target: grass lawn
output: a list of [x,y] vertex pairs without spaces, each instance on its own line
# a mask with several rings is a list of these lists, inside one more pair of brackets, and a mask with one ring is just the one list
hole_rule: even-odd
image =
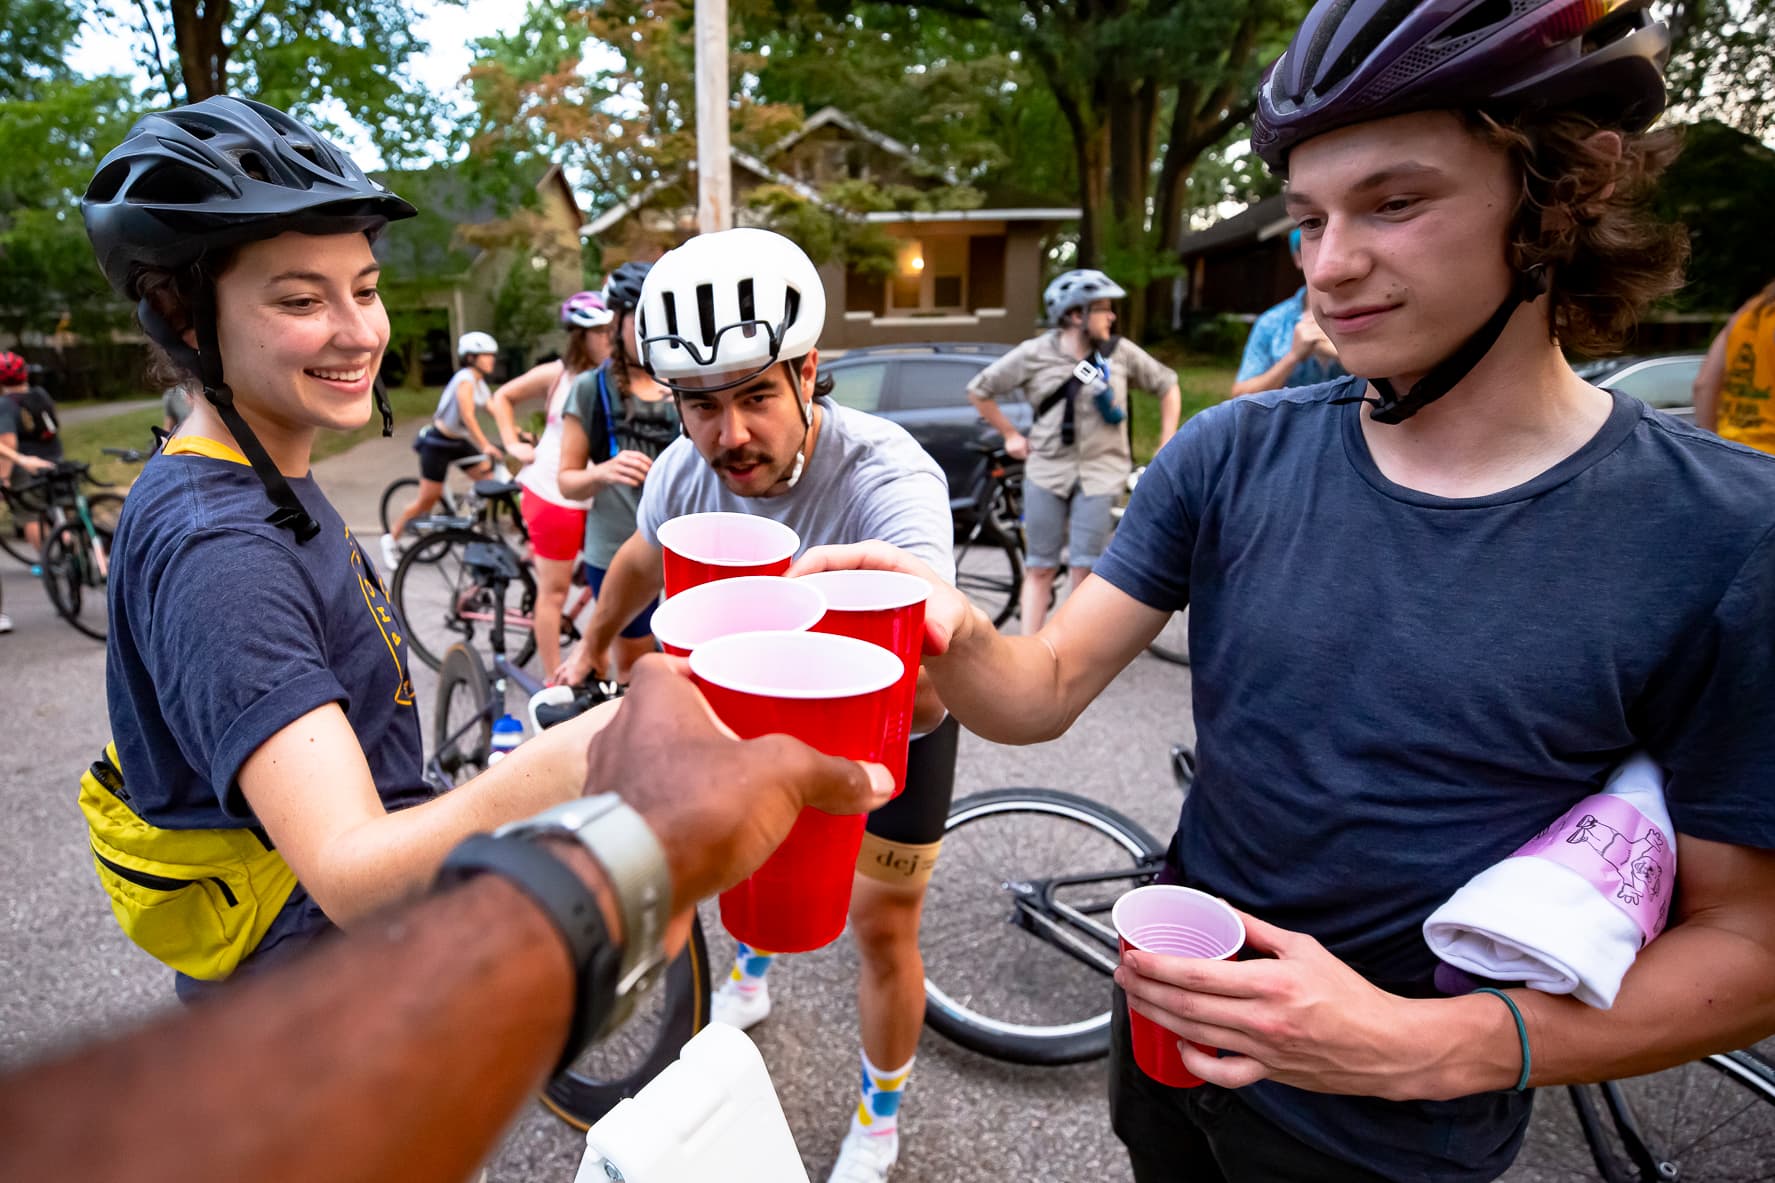
[[[1160,346],[1153,350],[1154,356],[1178,372],[1183,422],[1195,414],[1226,399],[1235,378],[1236,365],[1217,359],[1207,358]],[[1137,390],[1131,392],[1134,421],[1133,453],[1136,464],[1146,464],[1157,449],[1160,417],[1157,394]]]
[[[69,424],[64,430],[64,448],[68,458],[91,464],[94,477],[106,484],[127,485],[140,468],[102,453],[106,447],[131,448],[147,451],[153,447],[152,426],[162,421],[162,411],[157,406]],[[439,388],[399,388],[388,391],[397,423],[404,424],[429,417],[439,397]],[[354,432],[321,432],[312,456],[316,461],[336,454],[380,433],[380,418],[373,413],[369,423]]]

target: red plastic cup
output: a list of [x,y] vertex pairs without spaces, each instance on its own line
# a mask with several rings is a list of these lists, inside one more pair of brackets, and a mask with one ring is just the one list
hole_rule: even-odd
[[[885,649],[853,638],[807,632],[753,632],[710,640],[690,653],[691,675],[717,714],[741,739],[779,733],[797,737],[829,755],[883,763],[894,714],[893,691],[904,673],[901,661]],[[865,821],[864,815],[833,815],[809,806],[802,811],[784,842],[751,877],[720,896],[721,916],[728,931],[746,944],[775,952],[804,952],[828,945],[843,932]]]
[[806,632],[821,620],[827,610],[825,596],[812,583],[775,576],[742,576],[694,586],[660,605],[652,616],[652,633],[667,654],[686,658],[698,645],[729,635],[766,631]]
[[930,586],[921,578],[897,572],[866,570],[838,570],[811,574],[795,581],[815,586],[826,599],[827,611],[812,631],[856,638],[885,648],[902,660],[906,672],[895,689],[897,733],[890,735],[885,763],[894,775],[896,796],[905,789],[909,741],[923,644],[925,608]]
[[[1222,960],[1234,955],[1245,943],[1244,925],[1235,911],[1221,899],[1193,889],[1172,885],[1150,885],[1125,893],[1113,906],[1112,917],[1124,953],[1131,948],[1163,955]],[[1131,1045],[1136,1063],[1147,1076],[1169,1087],[1187,1088],[1204,1083],[1184,1066],[1178,1035],[1129,1007]],[[1196,1043],[1197,1049],[1212,1053],[1215,1049]]]
[[664,589],[667,599],[689,588],[722,579],[756,575],[784,575],[800,547],[800,539],[791,528],[772,519],[740,513],[710,512],[675,517],[660,525],[657,537],[664,554]]

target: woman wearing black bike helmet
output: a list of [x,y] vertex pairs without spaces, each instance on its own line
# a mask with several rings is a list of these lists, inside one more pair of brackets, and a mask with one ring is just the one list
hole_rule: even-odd
[[[386,222],[415,213],[311,128],[264,104],[224,96],[143,118],[97,168],[82,209],[100,266],[118,292],[131,300],[171,379],[197,382],[205,396],[135,483],[114,537],[106,691],[115,746],[87,777],[82,794],[102,878],[130,935],[178,971],[181,993],[353,920],[429,881],[444,854],[464,836],[579,794],[586,736],[541,739],[460,791],[426,804],[421,738],[403,635],[375,569],[309,471],[318,432],[362,428],[379,399],[374,381],[390,333],[371,245]],[[167,889],[191,878],[215,882],[216,892]],[[547,775],[534,771],[554,751]]]

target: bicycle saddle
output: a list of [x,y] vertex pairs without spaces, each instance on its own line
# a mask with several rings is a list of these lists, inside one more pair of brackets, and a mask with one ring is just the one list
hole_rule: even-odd
[[492,499],[521,494],[522,486],[515,482],[492,479],[477,480],[473,487],[475,494],[484,499]]

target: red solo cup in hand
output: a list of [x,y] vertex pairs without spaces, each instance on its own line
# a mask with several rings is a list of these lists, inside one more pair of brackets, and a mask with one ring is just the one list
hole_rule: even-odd
[[663,552],[665,596],[669,598],[689,588],[725,578],[758,575],[784,575],[801,547],[799,538],[791,528],[772,519],[740,513],[712,512],[681,516],[662,523],[657,536]]
[[[695,648],[689,657],[692,676],[719,718],[744,740],[780,732],[802,740],[826,754],[883,764],[893,716],[893,691],[904,673],[901,660],[881,647],[847,637],[805,632],[754,632],[714,639]],[[844,928],[865,822],[864,815],[834,815],[804,807],[785,841],[751,877],[720,896],[721,919],[731,934],[751,946],[776,952],[801,952],[820,948],[836,939]]]
[[[1221,899],[1193,889],[1172,885],[1149,885],[1123,894],[1111,912],[1123,952],[1133,949],[1164,955],[1220,960],[1233,956],[1245,943],[1244,925],[1235,911]],[[1144,1073],[1161,1084],[1184,1089],[1205,1083],[1184,1066],[1178,1035],[1129,1007],[1130,1036],[1135,1061]],[[1199,1050],[1212,1053],[1215,1049],[1194,1043]]]
[[847,636],[878,645],[895,654],[905,664],[905,673],[895,689],[898,732],[890,735],[885,764],[893,774],[896,796],[905,789],[909,741],[922,651],[925,609],[929,586],[924,579],[898,572],[867,570],[836,570],[805,575],[795,582],[813,585],[823,594],[829,608],[812,631]]
[[811,582],[774,576],[743,576],[699,585],[684,591],[657,607],[652,618],[652,633],[668,655],[686,657],[699,645],[726,636],[751,632],[781,631],[798,632],[809,630],[822,619],[828,609],[824,595]]

